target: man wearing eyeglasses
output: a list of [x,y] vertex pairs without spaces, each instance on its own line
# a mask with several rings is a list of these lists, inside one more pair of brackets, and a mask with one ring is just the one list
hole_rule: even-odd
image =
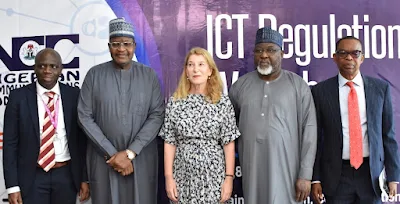
[[153,69],[132,60],[136,45],[132,25],[128,23],[121,17],[110,21],[109,27],[110,35],[108,45],[112,60],[94,67],[89,70],[83,83],[78,105],[78,115],[82,126],[91,141],[88,147],[88,171],[91,190],[92,202],[96,204],[153,204],[157,202],[158,153],[155,138],[163,122],[164,114],[163,100],[158,79]]
[[242,76],[230,88],[229,95],[235,110],[236,117],[242,137],[238,140],[239,157],[242,170],[243,193],[246,203],[290,204],[301,203],[306,199],[310,192],[311,187],[312,169],[315,159],[317,135],[315,109],[310,89],[303,79],[296,74],[281,68],[281,64],[283,56],[282,46],[283,38],[280,33],[268,27],[257,30],[254,52],[254,63],[256,70]]
[[63,69],[61,55],[52,48],[45,48],[36,55],[35,60],[34,71],[37,77],[37,81],[20,88],[11,91],[8,103],[5,110],[4,121],[3,169],[5,184],[8,196],[8,203],[13,204],[76,204],[77,194],[82,202],[89,198],[89,186],[87,182],[87,175],[85,165],[86,159],[85,155],[87,139],[79,126],[77,119],[77,104],[79,93],[79,88],[63,84],[58,81]]
[[372,204],[381,203],[381,192],[378,179],[385,166],[390,196],[395,196],[397,192],[397,183],[400,179],[400,166],[397,142],[395,136],[392,105],[389,84],[381,80],[360,74],[360,67],[364,60],[362,44],[360,40],[352,36],[348,36],[337,41],[335,53],[333,59],[337,66],[339,71],[338,75],[322,82],[313,87],[312,91],[316,107],[318,123],[318,150],[315,162],[313,175],[312,194],[316,203],[320,203],[324,194],[328,204]]

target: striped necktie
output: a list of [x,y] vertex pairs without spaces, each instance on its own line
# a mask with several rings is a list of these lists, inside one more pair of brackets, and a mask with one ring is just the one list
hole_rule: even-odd
[[54,100],[55,93],[51,91],[52,92],[48,92],[44,93],[48,96],[49,99],[47,105],[47,106],[51,113],[51,115],[48,115],[48,111],[45,111],[43,130],[41,137],[40,153],[39,155],[38,164],[42,167],[44,171],[48,172],[55,164],[55,152],[53,143],[56,131],[55,127],[54,127],[50,118],[50,117],[55,118],[55,106],[53,98]]

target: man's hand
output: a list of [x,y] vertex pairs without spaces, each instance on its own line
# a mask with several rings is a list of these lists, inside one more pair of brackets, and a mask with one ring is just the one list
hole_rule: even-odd
[[303,179],[298,179],[296,182],[295,188],[296,190],[296,201],[299,202],[306,200],[308,196],[310,193],[311,185],[311,181]]
[[85,201],[89,199],[90,192],[89,188],[89,184],[85,182],[81,182],[79,194],[79,201],[81,202]]
[[321,204],[321,201],[324,200],[324,196],[322,192],[322,187],[321,183],[316,183],[312,184],[312,195],[313,199],[316,204]]
[[127,158],[127,154],[126,151],[120,151],[111,157],[106,163],[110,165],[113,169],[121,174],[121,175],[126,176],[131,174],[132,172],[133,174],[134,168],[132,162],[132,161]]
[[388,183],[389,191],[389,199],[391,200],[396,196],[397,192],[397,183],[395,182],[390,182]]
[[20,204],[24,203],[22,201],[21,193],[19,192],[14,192],[16,193],[12,193],[8,195],[8,200],[10,204]]

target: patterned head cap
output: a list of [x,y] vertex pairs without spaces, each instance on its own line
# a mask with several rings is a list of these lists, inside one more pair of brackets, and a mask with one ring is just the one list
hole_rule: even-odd
[[109,25],[109,38],[118,37],[127,37],[134,38],[133,26],[130,23],[126,22],[124,18],[118,18],[110,20]]
[[274,30],[270,29],[272,28],[270,27],[259,28],[256,34],[256,37],[255,44],[262,43],[273,43],[277,45],[282,49],[283,36],[278,32]]

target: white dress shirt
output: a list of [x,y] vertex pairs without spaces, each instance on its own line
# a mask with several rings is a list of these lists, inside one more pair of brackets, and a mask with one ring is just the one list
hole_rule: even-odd
[[[38,114],[39,125],[40,135],[41,135],[43,131],[43,127],[44,117],[46,110],[44,106],[46,105],[49,99],[45,93],[51,91],[56,93],[54,97],[55,108],[57,108],[57,100],[59,100],[58,115],[58,120],[56,132],[56,136],[54,139],[53,143],[55,151],[55,162],[62,162],[67,161],[71,159],[69,151],[64,120],[63,108],[62,104],[60,88],[58,82],[50,91],[40,85],[37,81],[36,83],[37,98]],[[7,189],[8,194],[19,192],[20,190],[19,186],[15,186]]]
[[[343,137],[343,141],[342,160],[350,160],[349,145],[349,130],[348,107],[348,96],[350,91],[350,87],[345,84],[350,80],[345,79],[339,72],[338,78],[339,92],[339,97],[341,117],[342,125]],[[365,98],[364,84],[360,72],[356,76],[352,81],[354,83],[354,87],[357,93],[360,117],[361,126],[363,142],[363,157],[369,157],[369,147],[367,129],[366,101]]]

